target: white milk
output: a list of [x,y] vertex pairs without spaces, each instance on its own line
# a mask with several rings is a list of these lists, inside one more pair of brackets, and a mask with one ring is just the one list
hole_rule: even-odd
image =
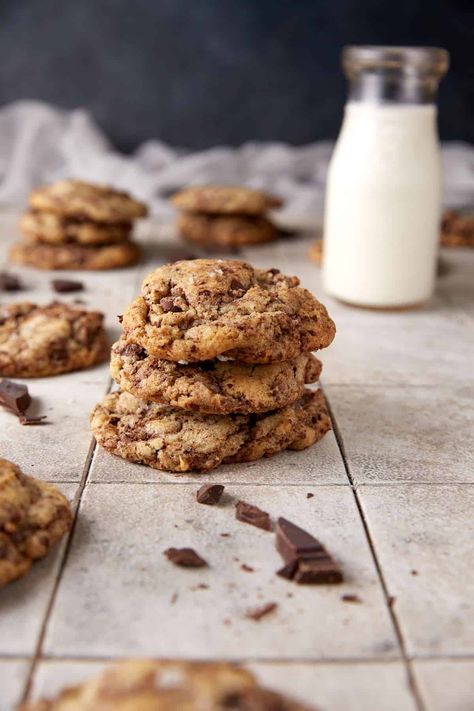
[[329,168],[325,212],[323,280],[326,291],[342,300],[361,306],[376,307],[407,307],[424,303],[433,292],[436,267],[441,191],[441,171],[436,124],[436,109],[434,105],[381,104],[366,102],[350,102],[346,106],[343,124]]

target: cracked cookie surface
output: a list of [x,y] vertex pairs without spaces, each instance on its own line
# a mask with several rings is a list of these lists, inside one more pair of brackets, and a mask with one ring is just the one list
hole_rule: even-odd
[[157,404],[144,402],[125,392],[110,393],[96,406],[91,415],[92,431],[99,445],[108,451],[130,461],[146,464],[152,468],[175,472],[196,471],[207,471],[216,467],[221,463],[251,461],[272,455],[287,448],[302,449],[321,439],[330,428],[329,420],[322,392],[307,390],[297,402],[284,408],[267,413],[254,415],[208,415],[180,410]]
[[20,243],[14,244],[10,251],[10,257],[13,262],[46,270],[104,270],[125,267],[136,263],[140,255],[139,247],[134,242],[122,242],[124,243],[101,246],[87,246],[76,244],[65,244],[61,245]]
[[83,369],[105,360],[108,354],[108,346],[103,324],[103,315],[99,312],[73,308],[64,303],[54,302],[42,307],[27,301],[0,307],[0,376],[9,377],[35,377],[48,376]]
[[240,186],[200,185],[202,186],[192,186],[176,193],[171,197],[171,201],[174,206],[181,210],[195,212],[225,214],[260,215],[269,210],[282,207],[282,200],[276,196],[268,194],[262,191]]
[[210,360],[222,355],[247,363],[268,363],[289,360],[303,353],[324,348],[332,342],[335,334],[335,326],[326,309],[309,291],[300,287],[298,277],[285,277],[276,269],[265,270],[255,269],[245,262],[234,260],[195,259],[166,265],[157,269],[145,278],[140,296],[132,302],[123,315],[124,334],[127,339],[140,345],[151,354],[164,359],[192,361]]
[[302,395],[305,383],[313,383],[318,380],[321,370],[321,362],[311,354],[303,354],[289,361],[264,365],[254,365],[216,360],[199,363],[181,363],[159,359],[150,355],[140,346],[122,339],[112,346],[111,363],[111,373],[120,388],[143,400],[156,402],[174,407],[214,414],[265,412],[283,407],[295,401]]
[[237,709],[252,711],[312,711],[307,707],[259,686],[253,674],[238,666],[223,662],[197,662],[149,660],[142,659],[117,662],[104,670],[99,675],[80,685],[63,690],[55,699],[28,702],[19,707],[19,711],[108,711],[218,711]]
[[0,459],[0,587],[26,574],[31,567],[34,561],[47,555],[50,549],[70,528],[72,521],[72,512],[67,499],[53,486],[29,476],[24,475],[18,467],[5,459]]
[[182,237],[191,242],[199,244],[205,247],[219,246],[232,248],[249,245],[266,243],[276,238],[277,234],[276,228],[268,219],[259,216],[209,215],[202,213],[185,212],[178,216],[177,225],[178,230]]
[[30,192],[29,199],[29,206],[36,210],[55,213],[65,216],[91,220],[95,222],[114,223],[129,222],[134,219],[145,217],[148,211],[145,204],[131,197],[128,193],[114,189],[110,187],[76,180],[66,180],[39,187]]
[[26,239],[32,243],[53,244],[51,245],[76,244],[86,246],[122,243],[128,239],[131,231],[131,223],[127,222],[112,224],[99,223],[72,218],[68,218],[51,212],[42,212],[30,210],[24,213],[21,217],[19,223],[20,230]]

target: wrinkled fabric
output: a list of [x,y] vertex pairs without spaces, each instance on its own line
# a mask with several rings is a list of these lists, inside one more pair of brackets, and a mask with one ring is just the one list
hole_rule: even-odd
[[[247,143],[238,148],[216,147],[197,152],[171,147],[158,140],[146,141],[131,156],[118,153],[86,110],[64,110],[34,101],[21,101],[0,108],[0,203],[23,204],[31,187],[67,177],[108,184],[129,191],[149,204],[153,214],[164,217],[174,214],[167,201],[169,194],[185,185],[211,182],[243,184],[272,191],[284,198],[286,207],[278,213],[281,222],[300,227],[309,226],[321,221],[327,168],[333,144],[323,141],[296,147],[281,143]],[[442,145],[445,189],[444,204],[453,207],[474,203],[474,147],[462,142],[451,142]]]

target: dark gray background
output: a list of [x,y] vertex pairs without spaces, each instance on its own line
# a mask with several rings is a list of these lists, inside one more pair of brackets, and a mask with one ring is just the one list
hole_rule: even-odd
[[0,0],[0,104],[23,98],[41,99],[65,107],[87,107],[119,148],[129,151],[146,138],[156,137],[176,145],[198,148],[225,143],[237,145],[246,140],[283,140],[299,144],[337,135],[345,89],[339,66],[340,49],[346,43],[435,44],[449,49],[453,66],[440,91],[440,130],[443,139],[462,139],[474,142],[474,95],[473,88],[474,0],[137,0]]

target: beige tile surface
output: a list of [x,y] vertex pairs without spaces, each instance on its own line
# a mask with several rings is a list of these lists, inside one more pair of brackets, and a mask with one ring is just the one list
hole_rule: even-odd
[[346,386],[328,385],[326,392],[344,442],[344,446],[352,477],[356,483],[419,482],[445,483],[468,482],[474,483],[474,450],[472,444],[472,434],[474,430],[474,385],[464,388],[454,388],[447,384],[442,384],[438,387],[413,387],[408,390],[399,386],[382,387]]
[[[274,575],[281,564],[272,534],[236,521],[232,499],[220,507],[207,507],[195,503],[196,485],[92,484],[86,488],[68,564],[59,589],[46,640],[46,653],[57,655],[102,656],[130,654],[203,658],[261,658],[294,659],[390,657],[398,654],[393,630],[350,489],[346,487],[320,487],[312,499],[307,499],[304,487],[229,486],[227,494],[257,504],[275,516],[283,515],[315,533],[341,563],[348,581],[342,586],[297,586]],[[190,570],[173,567],[162,554],[169,546],[182,547],[190,545],[209,560],[209,569]],[[268,602],[278,602],[278,611],[257,623],[246,618],[247,610]],[[351,605],[340,600],[342,593],[358,593],[364,603]],[[255,568],[252,573],[240,570],[243,563]],[[71,616],[71,600],[76,602]],[[204,584],[207,589],[193,589]]]
[[472,711],[474,704],[474,658],[467,660],[422,660],[415,662],[415,671],[423,697],[430,711]]
[[[57,574],[61,558],[64,552],[65,538],[61,543],[52,550],[49,555],[34,564],[27,575],[20,579],[7,585],[0,590],[0,656],[5,655],[25,656],[33,654],[38,638]],[[75,485],[63,484],[57,487],[72,501],[76,489]]]
[[20,700],[26,678],[28,671],[28,664],[26,660],[10,660],[0,659],[0,711],[13,711],[14,707]]
[[400,621],[409,655],[430,656],[474,654],[474,569],[472,564],[474,535],[473,519],[474,487],[457,485],[445,486],[412,484],[395,486],[361,486],[359,492],[379,560],[388,586],[389,594],[395,596],[394,609]]

